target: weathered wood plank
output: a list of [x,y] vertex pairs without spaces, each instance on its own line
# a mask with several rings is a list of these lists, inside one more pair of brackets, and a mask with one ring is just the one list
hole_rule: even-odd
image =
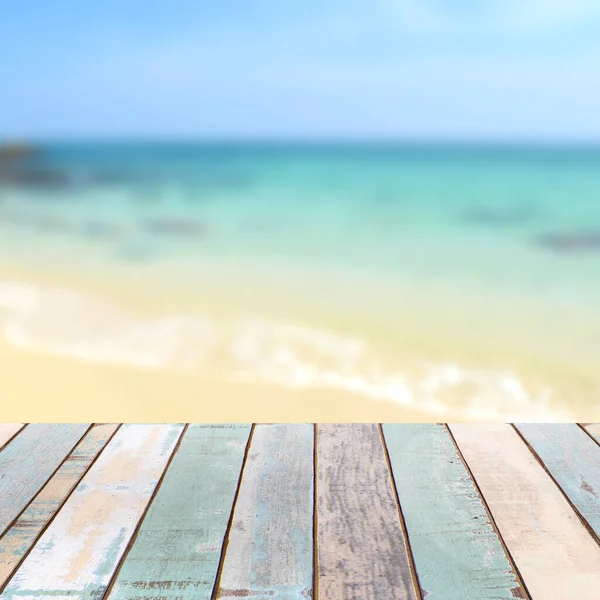
[[101,598],[166,466],[183,428],[183,425],[142,425],[133,424],[122,426],[79,484],[8,583],[2,595],[3,600],[44,597],[95,600]]
[[65,499],[69,495],[118,426],[118,425],[103,424],[94,426],[79,443],[44,487],[17,519],[0,540],[0,590],[5,585],[8,579],[31,547],[38,536],[57,511]]
[[243,474],[229,537],[218,593],[219,598],[235,598],[239,597],[293,599],[312,596],[313,568],[313,463],[314,429],[312,425],[299,424],[289,425],[256,425]]
[[216,579],[222,547],[252,425],[191,425],[186,432],[161,486],[148,511],[134,543],[123,564],[109,596],[111,600],[147,600],[151,598],[165,600],[210,599]]
[[89,428],[89,424],[30,424],[12,440],[0,453],[0,536],[40,490]]
[[515,426],[542,461],[545,467],[581,515],[587,522],[596,534],[600,537],[600,446],[575,424],[516,424]]
[[21,423],[0,423],[0,449],[12,439],[25,425]]
[[450,428],[464,457],[482,492],[498,528],[532,598],[548,600],[597,600],[600,587],[600,549],[583,525],[560,491],[512,427],[506,424],[451,424]]
[[600,443],[600,423],[590,423],[586,424],[582,424],[588,433],[599,443]]
[[477,490],[446,428],[440,424],[384,424],[383,429],[399,499],[407,530],[423,597],[442,598],[446,600],[520,598],[527,597],[506,554]]
[[317,446],[318,568],[318,585],[320,598],[340,600],[396,600],[417,598],[392,481],[378,425],[372,424],[329,424],[318,426]]

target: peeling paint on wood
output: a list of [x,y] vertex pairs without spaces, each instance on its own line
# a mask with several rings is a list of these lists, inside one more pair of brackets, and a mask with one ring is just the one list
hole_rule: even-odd
[[109,600],[186,600],[210,599],[216,579],[222,547],[238,483],[251,425],[191,425],[185,433],[179,448],[170,465],[162,484],[147,513],[135,541],[124,562],[109,596]]
[[384,424],[383,428],[401,508],[403,513],[423,596],[448,600],[479,599],[510,599],[526,597],[474,484],[446,428],[439,424]]
[[314,429],[312,425],[299,424],[287,425],[256,425],[247,459],[236,504],[217,598],[251,597],[256,599],[272,597],[285,600],[312,598],[313,562],[313,463]]
[[595,533],[600,537],[600,446],[575,424],[521,424],[515,425],[519,431],[542,461],[546,468],[581,515],[587,522]]
[[9,443],[0,453],[0,537],[4,533],[13,520],[17,517],[44,485],[89,428],[89,424],[30,424]]
[[600,549],[583,525],[560,491],[512,427],[506,424],[451,424],[450,428],[485,498],[499,530],[532,598],[548,600],[597,600],[600,587]]
[[77,487],[11,579],[2,596],[3,600],[20,600],[24,598],[67,597],[71,600],[97,600],[102,597],[118,563],[147,505],[181,433],[183,425],[131,425],[122,426]]
[[371,424],[331,424],[318,426],[317,448],[318,452],[317,467],[318,544],[319,594],[321,598],[333,600],[387,600],[416,599],[416,594],[392,481],[378,426]]
[[0,423],[0,449],[16,435],[24,426],[24,424],[18,423]]
[[103,424],[94,426],[81,441],[66,459],[58,470],[0,540],[0,590],[35,541],[40,533],[54,515],[64,500],[69,495],[118,426],[118,425]]

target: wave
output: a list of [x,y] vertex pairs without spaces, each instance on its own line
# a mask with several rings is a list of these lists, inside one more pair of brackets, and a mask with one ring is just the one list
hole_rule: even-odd
[[227,320],[201,315],[170,315],[162,318],[142,319],[127,314],[109,305],[67,290],[48,290],[16,282],[2,282],[0,286],[0,323],[6,341],[21,349],[63,356],[91,363],[121,365],[147,369],[164,369],[214,376],[229,381],[264,383],[298,389],[331,389],[414,408],[442,418],[459,414],[467,419],[489,419],[543,421],[572,418],[567,412],[554,407],[556,399],[549,387],[531,390],[515,372],[486,370],[448,362],[441,364],[416,359],[410,364],[394,364],[394,360],[360,338],[345,336],[321,329],[256,317]]

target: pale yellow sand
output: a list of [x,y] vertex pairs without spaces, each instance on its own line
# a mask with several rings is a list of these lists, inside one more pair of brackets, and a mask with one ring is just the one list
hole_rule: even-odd
[[[226,383],[195,376],[166,371],[91,364],[71,359],[22,350],[0,341],[0,396],[1,400],[0,421],[51,422],[216,422],[314,422],[416,421],[431,420],[431,416],[416,410],[409,410],[390,402],[377,402],[353,394],[324,390],[294,390],[268,385]],[[0,269],[0,280],[31,282],[49,289],[64,289],[81,291],[90,297],[109,299],[120,307],[135,309],[135,314],[156,315],[176,306],[179,311],[198,309],[198,297],[185,290],[175,292],[159,287],[147,288],[148,279],[141,275],[137,278],[131,273],[104,278],[97,271],[90,275],[29,269],[4,264]],[[222,313],[229,312],[225,298],[220,307]]]
[[[26,282],[47,288],[72,290],[138,317],[151,319],[170,314],[206,314],[226,318],[240,314],[240,305],[248,313],[312,321],[311,309],[328,330],[342,332],[348,330],[368,331],[370,339],[395,352],[398,346],[397,363],[409,358],[413,348],[440,357],[451,355],[472,365],[488,365],[492,356],[515,362],[533,380],[549,373],[570,392],[565,397],[571,418],[588,422],[600,419],[600,411],[590,400],[595,391],[593,356],[581,357],[566,365],[558,352],[564,347],[557,343],[547,356],[526,345],[531,341],[523,335],[521,344],[514,344],[514,332],[491,320],[481,329],[442,314],[438,323],[426,322],[420,316],[429,309],[417,303],[400,305],[382,286],[372,312],[384,315],[380,323],[361,313],[351,302],[362,290],[352,290],[341,282],[336,296],[312,304],[305,301],[310,291],[302,281],[275,281],[268,274],[261,280],[253,273],[247,276],[198,269],[194,280],[183,286],[180,278],[172,286],[166,269],[136,268],[101,270],[48,270],[5,264],[0,265],[0,281]],[[161,422],[283,422],[290,421],[321,422],[442,421],[471,420],[461,409],[461,390],[446,396],[444,413],[420,411],[418,406],[403,406],[392,401],[381,401],[342,391],[315,389],[296,390],[274,385],[229,382],[207,377],[170,371],[96,364],[15,348],[0,337],[0,421]],[[386,331],[386,322],[403,319],[402,340]]]
[[69,360],[23,354],[2,345],[0,349],[0,364],[2,368],[0,421],[39,422],[250,422],[304,422],[429,421],[432,416],[405,410],[391,403],[376,402],[353,395],[326,391],[296,391],[269,386],[201,381],[195,377],[159,372],[142,372],[130,369],[82,364]]

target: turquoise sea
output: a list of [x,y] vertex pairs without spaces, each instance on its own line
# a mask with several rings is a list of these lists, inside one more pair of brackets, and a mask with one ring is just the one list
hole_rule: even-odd
[[75,360],[120,362],[134,367],[175,368],[301,387],[332,387],[382,400],[417,406],[440,416],[450,404],[455,414],[473,418],[521,416],[527,420],[561,418],[596,410],[600,390],[600,148],[466,145],[178,143],[44,144],[29,155],[0,161],[0,263],[26,272],[29,267],[99,276],[102,280],[128,272],[148,278],[148,290],[181,287],[181,296],[198,297],[197,310],[190,310],[190,302],[174,303],[166,314],[142,317],[83,293],[75,283],[67,289],[43,290],[25,277],[0,280],[0,312],[6,340],[18,346],[69,355]]

